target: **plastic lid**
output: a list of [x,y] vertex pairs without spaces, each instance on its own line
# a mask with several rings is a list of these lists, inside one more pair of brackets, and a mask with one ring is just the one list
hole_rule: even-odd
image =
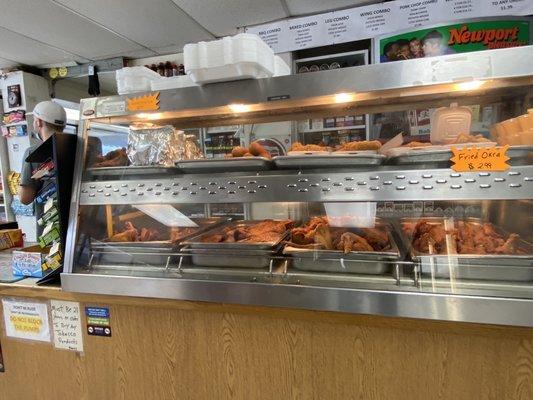
[[461,133],[466,134],[470,133],[472,115],[471,111],[468,107],[460,106],[456,103],[452,103],[449,107],[443,107],[436,110],[430,118],[431,124],[431,130],[430,139],[432,144],[445,144],[454,142],[455,140]]

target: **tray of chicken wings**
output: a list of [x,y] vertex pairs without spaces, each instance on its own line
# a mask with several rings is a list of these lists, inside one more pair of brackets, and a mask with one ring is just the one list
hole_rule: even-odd
[[192,218],[191,220],[196,223],[197,227],[162,227],[148,224],[142,227],[136,222],[126,221],[122,230],[103,240],[91,239],[91,251],[97,262],[120,263],[147,263],[157,265],[165,264],[168,260],[168,256],[175,253],[182,242],[193,236],[227,222],[227,218]]
[[252,268],[266,268],[272,263],[272,257],[276,255],[293,224],[292,220],[266,220],[258,221],[235,221],[209,231],[183,242],[184,247],[182,250],[191,254],[192,264],[200,266],[219,267]]
[[292,257],[292,266],[298,270],[343,273],[370,274],[383,274],[388,272],[393,262],[400,259],[400,252],[392,234],[392,229],[390,225],[377,219],[374,228],[364,228],[340,226],[332,226],[337,224],[326,217],[313,217],[305,224],[290,231],[290,240],[284,248],[283,253]]
[[435,218],[413,219],[406,218],[401,220],[402,239],[409,250],[412,260],[419,263],[422,275],[430,275],[436,278],[444,278],[519,281],[533,281],[533,246],[515,233],[509,233],[491,223],[487,223],[475,218],[470,218],[459,220],[455,219]]

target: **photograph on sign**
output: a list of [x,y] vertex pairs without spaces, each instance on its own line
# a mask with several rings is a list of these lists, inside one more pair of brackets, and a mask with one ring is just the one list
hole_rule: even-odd
[[80,304],[75,302],[51,300],[51,309],[52,325],[54,333],[54,345],[56,348],[83,352],[83,338],[81,325],[80,308]]
[[23,299],[9,299],[5,298],[2,301],[6,336],[13,338],[45,342],[50,342],[51,338],[48,309],[48,303],[32,301],[27,301]]

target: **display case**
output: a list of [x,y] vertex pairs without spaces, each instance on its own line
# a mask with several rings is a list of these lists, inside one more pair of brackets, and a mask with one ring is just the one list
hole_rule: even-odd
[[[62,286],[66,291],[218,302],[470,322],[533,326],[533,273],[531,211],[533,192],[532,147],[528,146],[528,127],[512,140],[499,133],[499,123],[527,113],[533,91],[533,47],[523,47],[271,78],[217,84],[135,95],[82,100],[78,150]],[[305,149],[270,159],[260,148],[244,149],[248,157],[202,160],[196,144],[181,129],[300,120],[340,115],[358,115],[408,110],[424,107],[447,107],[453,103],[491,108],[494,137],[479,137],[462,131],[453,145],[395,144],[354,145],[355,150]],[[483,166],[459,172],[451,168],[452,148],[492,146],[509,142],[507,167]],[[527,125],[527,116],[519,121]]]

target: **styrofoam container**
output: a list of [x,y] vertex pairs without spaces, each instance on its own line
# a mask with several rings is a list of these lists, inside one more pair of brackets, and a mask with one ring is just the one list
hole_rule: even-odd
[[151,82],[151,90],[154,91],[164,90],[171,89],[177,89],[186,87],[197,86],[188,75],[179,75],[181,76],[165,77],[160,77],[162,78]]
[[274,58],[275,65],[274,66],[275,70],[274,75],[275,77],[280,76],[290,75],[290,68],[287,64],[281,57],[276,55]]
[[275,74],[275,64],[273,51],[259,36],[246,33],[242,33],[231,37],[225,37],[218,40],[184,45],[184,59],[185,71],[195,83],[199,84],[246,79],[253,79],[271,77]]
[[460,106],[456,103],[452,103],[449,107],[438,108],[433,114],[430,119],[431,127],[430,139],[432,144],[442,144],[453,143],[455,140],[461,133],[466,134],[470,134],[472,115],[471,111],[468,107]]
[[134,67],[126,67],[116,71],[117,92],[121,95],[137,92],[150,91],[151,89],[151,83],[163,78],[157,73],[143,66],[136,66]]

